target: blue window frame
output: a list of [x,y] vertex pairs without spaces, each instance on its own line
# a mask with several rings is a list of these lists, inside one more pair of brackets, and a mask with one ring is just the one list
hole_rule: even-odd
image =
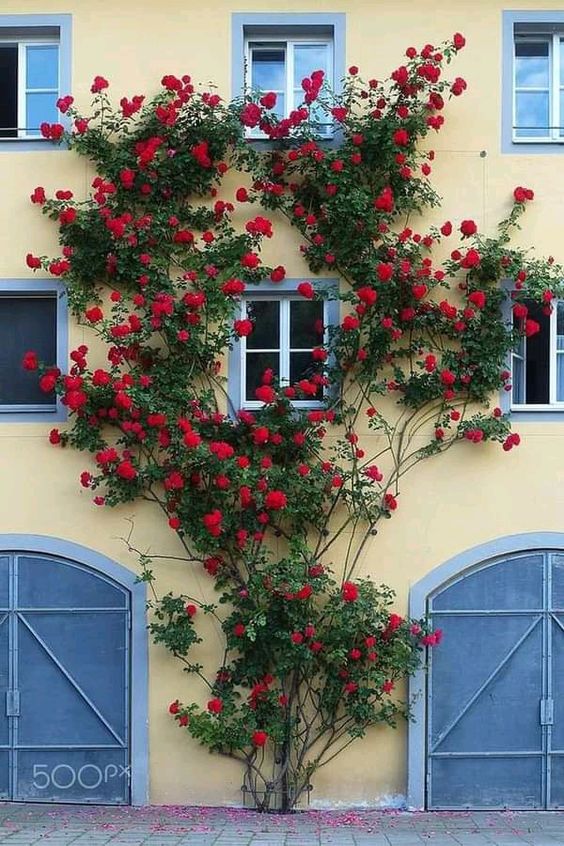
[[66,292],[63,284],[47,280],[0,280],[0,334],[2,338],[0,349],[0,422],[55,422],[66,420],[66,410],[54,394],[45,394],[39,389],[37,373],[24,370],[22,364],[23,355],[30,350],[35,351],[40,359],[63,370],[66,366],[68,349],[67,302]]
[[560,152],[564,141],[564,11],[531,11],[503,12],[502,122],[502,153],[541,154]]
[[[232,92],[234,97],[257,90],[265,92],[272,91],[278,96],[275,112],[279,118],[286,116],[303,102],[301,80],[316,70],[323,70],[329,83],[334,89],[339,90],[345,71],[345,15],[341,13],[333,14],[315,13],[311,14],[289,13],[237,13],[232,15]],[[333,125],[320,113],[319,135],[330,137]],[[260,130],[251,130],[248,137],[262,138]]]
[[0,15],[0,150],[44,149],[46,143],[40,132],[41,123],[65,122],[65,118],[57,111],[56,102],[60,95],[70,93],[71,81],[71,15]]
[[[316,368],[311,350],[326,343],[328,327],[339,323],[339,300],[327,298],[306,299],[296,292],[301,279],[292,279],[279,283],[262,283],[258,286],[249,286],[240,303],[240,319],[252,319],[254,326],[253,332],[248,336],[236,340],[229,357],[228,380],[228,392],[231,410],[260,408],[263,404],[255,398],[255,391],[262,383],[262,376],[265,370],[271,369],[276,379],[283,385],[291,385],[312,374]],[[300,399],[292,403],[299,408],[314,408],[320,406],[323,398],[321,394],[308,400]],[[319,279],[313,281],[313,286],[326,292],[336,288],[336,280]]]

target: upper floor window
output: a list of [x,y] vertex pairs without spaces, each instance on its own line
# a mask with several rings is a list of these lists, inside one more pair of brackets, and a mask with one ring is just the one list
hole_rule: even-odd
[[[304,102],[303,80],[317,70],[322,70],[330,86],[337,91],[345,73],[345,15],[341,13],[234,13],[232,17],[232,77],[234,98],[250,92],[275,93],[277,98],[274,112],[278,118],[286,117]],[[312,113],[321,136],[329,136],[332,131],[332,122],[320,107],[313,104]],[[250,137],[264,137],[258,128],[250,131]]]
[[[40,129],[42,123],[64,122],[65,118],[58,112],[56,104],[58,97],[71,91],[71,16],[67,14],[55,15],[0,15],[0,150],[7,150],[16,148],[35,149],[45,144]],[[21,145],[21,141],[32,142]]]
[[[246,38],[245,55],[247,78],[247,91],[274,92],[277,98],[274,113],[280,118],[286,117],[303,103],[304,93],[301,82],[306,77],[310,77],[315,70],[322,70],[329,85],[333,86],[333,38],[330,34],[323,36],[311,32],[285,37],[283,31],[274,29],[268,40],[260,40],[250,37]],[[328,134],[331,129],[331,122],[321,109],[313,103],[313,117],[317,119],[317,129],[320,135]],[[254,130],[251,134],[260,134],[260,131]]]
[[516,410],[533,407],[537,410],[564,409],[564,301],[553,302],[552,313],[548,316],[538,304],[527,301],[528,317],[539,324],[541,330],[530,337],[522,339],[518,349],[512,354],[512,408]]
[[502,12],[503,28],[502,71],[502,152],[516,153],[539,154],[556,153],[564,142],[564,11],[506,11]]
[[526,141],[564,141],[564,33],[557,32],[549,35],[516,33],[514,45],[514,139]]

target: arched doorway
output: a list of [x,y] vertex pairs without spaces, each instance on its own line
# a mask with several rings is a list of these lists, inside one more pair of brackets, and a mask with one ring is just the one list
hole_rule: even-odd
[[145,587],[136,583],[134,574],[109,559],[76,544],[40,536],[0,536],[0,799],[16,801],[115,804],[143,804],[147,798],[147,697],[145,607]]
[[414,681],[420,695],[416,728],[410,729],[410,804],[431,809],[473,808],[555,809],[564,807],[564,577],[564,535],[545,533],[537,535],[514,536],[472,550],[436,569],[412,590],[411,612],[418,616],[428,613],[434,627],[444,630],[442,645],[429,656],[428,676]]

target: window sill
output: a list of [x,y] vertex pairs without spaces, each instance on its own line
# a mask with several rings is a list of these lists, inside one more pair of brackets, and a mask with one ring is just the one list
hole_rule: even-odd
[[5,152],[57,151],[66,151],[69,146],[65,143],[55,145],[49,139],[39,138],[11,138],[9,139],[0,139],[0,153]]
[[550,406],[513,407],[510,411],[510,417],[513,422],[555,422],[564,423],[564,403],[562,407]]
[[[270,139],[266,137],[262,137],[247,135],[243,138],[250,146],[259,152],[263,151],[267,152],[293,142],[296,139],[291,136],[279,139]],[[342,131],[336,130],[329,135],[321,135],[316,137],[315,141],[321,148],[330,149],[339,145],[342,141]]]
[[0,406],[0,425],[4,424],[19,423],[42,423],[47,425],[67,421],[67,411],[64,406],[60,405],[40,410],[34,408],[27,411],[23,408]]
[[502,152],[524,155],[551,154],[562,154],[564,146],[564,137],[561,139],[551,140],[545,139],[539,140],[527,139],[511,140],[502,147]]

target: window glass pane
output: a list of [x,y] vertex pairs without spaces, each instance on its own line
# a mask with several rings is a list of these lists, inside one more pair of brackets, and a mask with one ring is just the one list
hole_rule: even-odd
[[26,47],[27,66],[26,70],[27,74],[27,89],[58,89],[58,45],[42,45],[40,46],[30,46]]
[[0,138],[17,137],[17,72],[18,50],[17,45],[0,45]]
[[284,91],[286,87],[285,72],[285,49],[263,49],[251,48],[251,72],[252,88],[264,91]]
[[557,401],[564,401],[564,302],[560,301],[556,306],[557,311],[556,314],[557,352],[557,373],[556,377],[557,385]]
[[[290,384],[294,384],[302,379],[311,377],[315,373],[319,371],[319,365],[315,363],[310,352],[308,352],[290,353]],[[320,387],[314,397],[309,396],[305,399],[322,399],[322,388]]]
[[23,297],[0,296],[0,336],[2,340],[0,347],[0,405],[27,404],[53,406],[55,402],[55,394],[46,394],[39,389],[38,384],[37,372],[23,370],[22,361],[25,351],[34,350],[40,359],[50,365],[56,363],[56,301],[54,297]]
[[564,401],[564,353],[558,353],[557,356],[557,396],[556,398],[558,402]]
[[329,45],[325,44],[314,45],[310,44],[303,45],[294,44],[294,79],[293,84],[295,88],[301,88],[301,83],[304,78],[310,76],[316,70],[323,70],[327,77],[329,69],[328,65]]
[[516,356],[513,356],[512,389],[512,402],[515,404],[523,404],[525,401],[524,386],[524,360]]
[[516,87],[549,88],[549,46],[547,42],[525,42],[516,42],[515,49],[515,65]]
[[323,302],[290,301],[290,349],[311,349],[323,342]]
[[517,92],[516,97],[516,135],[520,137],[546,137],[549,133],[549,96],[548,92]]
[[254,325],[253,332],[247,338],[247,349],[278,349],[280,345],[280,302],[273,300],[246,300],[247,318],[253,321]]
[[544,404],[549,402],[550,335],[550,317],[544,314],[541,307],[532,301],[526,301],[529,309],[529,317],[539,323],[540,331],[527,339],[526,348],[526,390],[525,403],[530,404]]
[[265,371],[270,368],[273,370],[275,379],[279,377],[279,353],[255,353],[251,352],[246,354],[246,373],[245,396],[246,401],[256,401],[255,391],[262,383],[262,377]]
[[556,305],[557,336],[557,350],[564,350],[564,301],[558,301]]
[[26,95],[26,126],[27,134],[40,135],[39,128],[42,122],[56,122],[58,118],[58,112],[56,107],[57,93],[30,93]]

